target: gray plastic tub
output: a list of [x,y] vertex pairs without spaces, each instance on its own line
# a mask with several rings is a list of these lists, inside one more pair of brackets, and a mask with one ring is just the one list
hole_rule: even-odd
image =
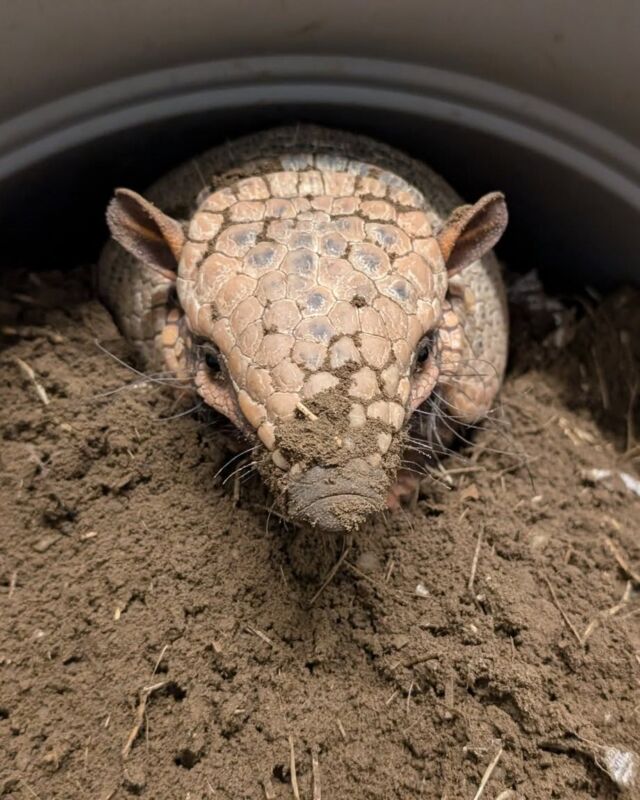
[[6,7],[0,42],[0,223],[3,233],[2,264],[41,268],[91,261],[105,235],[102,210],[115,184],[141,188],[173,164],[219,142],[260,127],[300,120],[344,127],[382,138],[429,162],[469,198],[496,187],[506,192],[513,221],[501,253],[515,267],[535,266],[567,282],[602,285],[640,280],[638,213],[640,206],[640,152],[633,143],[640,131],[640,101],[635,90],[640,7],[633,2],[608,3],[606,16],[591,2],[485,3],[349,2],[314,4],[305,1],[240,3],[89,2],[41,5],[26,0]]

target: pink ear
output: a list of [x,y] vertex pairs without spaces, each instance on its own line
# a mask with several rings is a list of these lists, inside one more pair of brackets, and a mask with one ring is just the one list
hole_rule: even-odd
[[124,188],[117,188],[107,210],[106,217],[112,236],[131,254],[152,268],[161,271],[163,275],[175,279],[177,266],[185,239],[181,225],[175,220],[161,212],[157,207],[135,192]]
[[458,272],[482,257],[498,242],[506,227],[508,220],[508,214],[504,196],[497,191],[484,196],[472,206],[466,205],[454,210],[443,228],[437,236],[437,240],[444,257],[448,272],[452,274]]

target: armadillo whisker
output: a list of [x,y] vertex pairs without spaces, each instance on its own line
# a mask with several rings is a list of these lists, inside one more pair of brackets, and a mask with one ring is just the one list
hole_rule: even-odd
[[[409,462],[407,463],[403,461],[401,464],[401,468],[406,471],[417,475],[422,478],[426,477],[427,473],[422,469],[418,469],[416,462]],[[409,466],[409,464],[416,464],[416,467]]]
[[275,508],[278,503],[278,498],[274,498],[274,499],[270,507],[267,509],[262,506],[263,510],[267,510],[267,514],[265,525],[265,534],[268,535],[269,533],[269,528],[271,517],[274,516],[282,523],[286,531],[290,530],[287,524],[287,518],[282,514],[275,511]]
[[401,466],[404,468],[409,468],[409,464],[413,469],[410,471],[419,471],[419,474],[426,475],[427,473],[427,469],[425,465],[417,461],[412,460],[404,456],[401,461]]
[[[460,422],[463,428],[474,431],[495,432],[510,445],[514,445],[513,454],[521,455],[514,444],[513,438],[510,434],[511,425],[508,419],[500,419],[495,416],[502,411],[501,406],[496,406],[486,413],[488,424],[479,423],[475,424],[466,422],[458,416],[451,414],[444,415],[435,403],[434,410],[419,408],[414,411],[419,415],[413,428],[414,433],[419,426],[420,433],[423,434],[422,422],[425,417],[428,421],[439,420],[452,432],[453,428],[446,422]],[[430,440],[437,437],[437,430],[428,430],[424,438]],[[447,454],[454,455],[451,450],[443,448]],[[461,439],[459,428],[456,435]],[[413,441],[420,442],[415,438]],[[441,450],[438,454],[443,454]]]
[[96,339],[94,342],[98,349],[110,357],[120,365],[137,375],[141,378],[145,380],[164,385],[172,384],[181,387],[188,385],[188,381],[174,378],[176,377],[164,379],[155,378],[137,369],[120,358],[106,348]]
[[407,471],[412,472],[424,478],[428,478],[447,489],[449,491],[452,487],[442,479],[438,477],[437,473],[433,470],[426,467],[417,470],[411,467],[407,466],[407,464],[418,466],[417,462],[404,460],[403,459],[401,466]]
[[[176,386],[176,388],[185,388],[185,384],[176,382],[175,377],[167,375],[167,373],[152,373],[140,378],[137,378],[114,389],[92,395],[91,399],[99,399],[110,396],[134,387],[150,382],[156,383],[165,386]],[[168,377],[163,377],[165,374]]]
[[409,438],[406,440],[410,442],[406,449],[417,451],[432,459],[437,456],[442,457],[449,457],[460,462],[465,463],[469,460],[467,457],[441,444],[439,445],[419,439],[413,439]]
[[[499,455],[504,455],[513,457],[516,456],[526,461],[528,457],[526,453],[515,448],[512,450],[506,450],[498,448],[487,447],[482,448],[488,452]],[[443,425],[449,429],[464,445],[473,446],[473,444],[468,438],[463,435],[461,431],[452,425],[445,415],[440,418]],[[464,427],[469,428],[474,427],[470,425],[465,425]]]
[[258,462],[257,461],[253,461],[246,464],[242,464],[223,480],[222,485],[224,486],[230,479],[244,470],[248,468],[250,471],[256,467]]
[[437,453],[428,445],[421,445],[416,443],[414,444],[408,445],[405,449],[412,452],[417,453],[430,460],[434,459],[435,455],[443,455],[439,453]]
[[252,477],[255,472],[255,470],[250,470],[244,474],[240,479],[240,485],[243,485],[249,481]]
[[90,399],[92,400],[101,399],[114,395],[123,391],[148,382],[148,378],[144,379],[136,379],[120,386],[114,389],[92,395]]
[[233,456],[225,462],[215,474],[213,479],[215,480],[223,471],[235,461],[245,455],[258,449],[258,444],[248,448]]
[[[458,362],[458,367],[466,367],[471,366],[473,371],[465,374],[464,377],[501,378],[495,365],[488,360],[475,357],[472,359],[463,359]],[[464,375],[458,369],[454,371],[441,371],[440,374],[456,378]],[[488,372],[481,372],[478,365],[482,365],[488,368]]]
[[203,405],[202,400],[194,406],[188,409],[169,416],[163,417],[158,417],[156,421],[162,422],[174,420],[191,414],[195,412],[200,409]]
[[401,513],[405,519],[412,533],[415,533],[415,529],[410,517],[406,510],[402,507],[403,506],[399,504],[398,509]]
[[[448,416],[449,421],[458,422],[468,429],[481,431],[485,431],[489,429],[486,425],[465,422],[461,417],[457,417],[453,415]],[[436,419],[444,419],[444,418],[441,412],[435,412],[418,408],[412,413]]]

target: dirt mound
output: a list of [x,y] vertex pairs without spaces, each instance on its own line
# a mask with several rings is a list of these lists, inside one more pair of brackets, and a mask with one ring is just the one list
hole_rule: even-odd
[[[15,276],[0,305],[3,328],[0,581],[0,796],[18,798],[295,798],[473,798],[485,776],[483,798],[614,798],[634,768],[629,751],[639,750],[640,617],[638,592],[640,499],[634,493],[638,459],[639,293],[628,292],[577,312],[578,323],[562,310],[518,308],[511,372],[496,413],[474,436],[475,442],[430,475],[414,504],[365,528],[346,552],[341,539],[295,532],[269,510],[264,492],[252,477],[223,485],[218,472],[224,461],[215,427],[183,414],[157,382],[145,381],[115,361],[130,356],[106,313],[89,295],[82,275]],[[339,570],[323,588],[323,580],[340,558]]]

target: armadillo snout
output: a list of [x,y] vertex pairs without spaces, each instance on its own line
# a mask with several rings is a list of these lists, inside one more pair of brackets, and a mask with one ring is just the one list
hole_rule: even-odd
[[390,480],[389,476],[381,467],[375,468],[362,459],[357,458],[339,467],[328,467],[314,466],[291,480],[288,489],[288,515],[292,520],[313,525],[328,531],[341,532],[356,529],[373,513],[383,508]]

